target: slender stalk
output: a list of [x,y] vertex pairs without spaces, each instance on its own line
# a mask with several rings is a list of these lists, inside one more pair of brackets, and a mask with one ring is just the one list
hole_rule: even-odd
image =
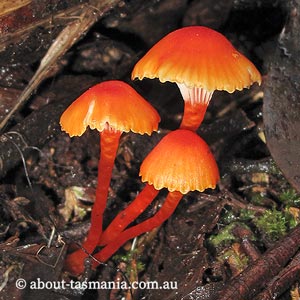
[[[175,210],[183,195],[179,192],[169,192],[168,196],[160,209],[154,216],[148,219],[137,225],[131,227],[125,230],[118,235],[118,237],[106,245],[101,251],[93,256],[98,260],[104,262],[110,258],[125,242],[143,233],[150,231],[155,228],[159,226],[166,220],[170,217]],[[97,262],[94,262],[93,267],[97,266]]]
[[189,101],[185,101],[184,108],[184,112],[182,120],[180,125],[180,129],[187,129],[192,131],[196,131],[199,127],[203,120],[208,106],[204,103],[193,103]]
[[100,240],[99,245],[103,246],[109,243],[118,237],[119,234],[132,222],[148,207],[157,195],[159,191],[154,188],[153,185],[146,184],[144,188],[130,204],[122,211],[117,215],[105,230],[101,236]]
[[83,244],[83,247],[90,252],[94,250],[98,243],[102,233],[103,215],[106,207],[108,192],[112,175],[112,171],[114,164],[115,159],[119,144],[119,140],[121,135],[121,131],[113,131],[105,130],[100,133],[100,145],[101,143],[100,152],[100,159],[98,165],[98,182],[96,192],[96,199],[92,209],[91,218],[91,224],[89,232],[86,240]]
[[179,84],[179,82],[177,85],[179,89],[184,100],[184,112],[181,124],[179,129],[187,129],[192,131],[196,131],[202,122],[204,118],[206,111],[214,91],[207,91],[206,89],[199,87],[188,87],[183,83]]
[[[96,247],[102,234],[103,214],[106,206],[109,187],[116,154],[119,144],[119,140],[121,135],[121,131],[116,131],[105,129],[100,134],[100,157],[98,165],[98,182],[96,192],[96,196],[91,215],[91,223],[88,235],[82,246],[88,253],[92,253]],[[77,275],[82,272],[84,268],[84,259],[89,255],[81,249],[79,249],[68,256],[66,260],[66,269]]]

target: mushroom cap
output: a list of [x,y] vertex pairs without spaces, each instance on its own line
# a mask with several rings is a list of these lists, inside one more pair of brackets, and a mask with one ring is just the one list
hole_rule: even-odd
[[127,132],[131,131],[142,134],[146,133],[150,135],[154,131],[158,130],[158,124],[160,121],[160,117],[156,110],[140,95],[130,86],[124,82],[116,80],[112,80],[103,82],[92,87],[85,92],[70,105],[61,116],[60,123],[62,130],[66,131],[71,136],[81,136],[85,131],[88,125],[92,129],[96,129],[101,132],[105,129],[109,129]]
[[155,189],[159,190],[166,187],[170,192],[178,191],[184,194],[195,190],[202,191],[208,188],[215,188],[216,184],[219,179],[219,171],[214,157],[205,141],[192,131],[183,129],[178,129],[167,134],[155,147],[148,155],[141,164],[140,173],[143,182],[153,185]]
[[132,74],[132,79],[137,78],[141,80],[145,77],[150,79],[157,78],[163,83],[167,81],[185,84],[188,88],[197,87],[203,88],[209,91],[220,90],[224,90],[231,93],[236,90],[240,90],[251,85],[255,82],[261,83],[261,75],[254,65],[242,54],[236,50],[230,42],[221,34],[209,28],[201,26],[189,26],[177,30],[170,33],[153,46],[137,63],[134,68]]

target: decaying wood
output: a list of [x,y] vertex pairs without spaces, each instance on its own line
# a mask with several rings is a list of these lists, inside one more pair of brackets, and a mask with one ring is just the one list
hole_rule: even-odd
[[291,287],[298,279],[300,275],[300,253],[298,252],[288,265],[287,267],[283,269],[280,273],[269,282],[265,290],[257,296],[256,296],[254,300],[271,300],[275,299],[278,295],[281,295]]
[[300,224],[293,231],[281,240],[279,240],[273,248],[268,250],[258,259],[239,275],[228,282],[226,282],[226,287],[216,294],[211,300],[230,300],[234,299],[239,300],[249,300],[253,299],[255,295],[263,289],[267,283],[283,269],[299,249],[300,245]]

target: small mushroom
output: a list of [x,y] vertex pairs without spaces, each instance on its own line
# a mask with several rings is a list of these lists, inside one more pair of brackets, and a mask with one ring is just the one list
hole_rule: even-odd
[[261,75],[254,65],[243,55],[235,49],[231,43],[221,34],[209,28],[201,26],[191,26],[182,28],[170,33],[153,46],[137,63],[132,72],[132,79],[157,78],[163,83],[167,81],[171,82],[175,82],[178,86],[184,100],[184,112],[180,128],[196,131],[203,119],[208,105],[215,90],[224,90],[230,93],[250,86],[255,82],[261,83]]
[[[160,118],[156,110],[141,96],[131,87],[122,81],[113,80],[100,83],[92,87],[84,93],[68,107],[61,117],[60,122],[62,130],[66,131],[71,136],[81,136],[85,131],[88,126],[92,129],[97,129],[100,133],[100,157],[98,167],[98,182],[96,192],[96,198],[91,215],[91,224],[88,235],[83,244],[84,249],[91,254],[98,243],[102,233],[103,213],[106,206],[107,198],[114,162],[119,144],[119,140],[122,133],[132,131],[136,133],[151,135],[152,132],[157,130]],[[83,261],[88,255],[80,249],[68,256],[66,264],[66,268],[74,273],[80,273],[83,269]]]
[[[104,262],[128,240],[159,226],[171,216],[185,193],[197,190],[201,192],[208,188],[215,188],[219,178],[219,171],[214,157],[205,141],[192,131],[183,129],[178,129],[166,135],[155,147],[148,155],[143,162],[140,169],[140,174],[143,182],[147,182],[145,188],[147,192],[142,191],[131,204],[116,217],[116,222],[113,221],[104,232],[100,242],[101,245],[107,245],[99,252],[95,256],[98,260]],[[169,192],[165,201],[158,212],[152,217],[144,221],[137,225],[125,229],[132,221],[144,208],[144,203],[149,204],[162,188],[167,188]],[[156,192],[152,192],[155,188]]]

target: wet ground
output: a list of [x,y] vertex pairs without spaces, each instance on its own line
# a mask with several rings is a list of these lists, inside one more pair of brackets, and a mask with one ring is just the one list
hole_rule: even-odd
[[[1,251],[0,272],[0,299],[7,299],[126,299],[299,299],[297,277],[299,272],[298,261],[300,207],[299,184],[299,128],[298,79],[299,36],[298,27],[299,1],[208,1],[163,0],[159,1],[108,1],[101,4],[91,1],[90,6],[82,1],[38,1],[18,2],[10,9],[5,6],[4,14],[0,15],[1,31],[0,117],[2,122],[0,141],[0,247]],[[68,105],[89,87],[96,83],[111,79],[119,79],[129,83],[157,109],[161,116],[160,131],[149,137],[131,133],[122,135],[113,173],[104,223],[106,227],[116,214],[130,203],[143,187],[138,175],[140,165],[147,154],[168,131],[178,128],[182,114],[183,102],[176,86],[171,83],[162,84],[157,80],[130,81],[130,74],[134,65],[151,46],[170,31],[189,25],[205,25],[221,32],[256,65],[263,77],[262,87],[255,84],[249,89],[233,93],[215,92],[204,121],[197,133],[210,145],[219,166],[221,178],[218,188],[201,193],[192,192],[184,196],[174,215],[161,227],[126,244],[105,264],[92,271],[87,263],[86,272],[80,277],[73,277],[63,270],[65,258],[87,234],[91,210],[95,197],[99,151],[99,133],[88,129],[81,137],[71,138],[60,130],[59,118]],[[41,288],[16,288],[16,280],[21,278],[28,282],[60,282],[73,280],[77,282],[139,281],[176,282],[176,289],[117,289]],[[134,222],[138,223],[155,213],[166,196],[163,191],[149,208]],[[63,42],[44,57],[51,44],[65,36],[71,36],[71,31],[75,38]],[[17,105],[14,114],[6,120],[5,116]],[[45,13],[39,15],[40,5],[46,5]]]

